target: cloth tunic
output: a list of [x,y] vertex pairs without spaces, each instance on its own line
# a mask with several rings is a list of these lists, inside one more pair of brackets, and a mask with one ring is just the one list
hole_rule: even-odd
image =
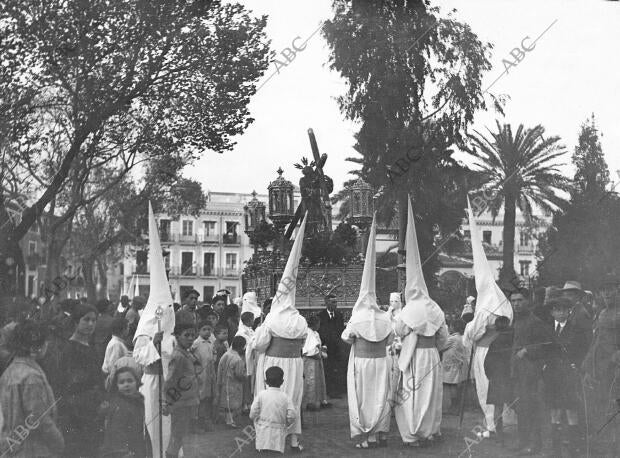
[[201,365],[201,371],[199,375],[199,396],[201,400],[214,397],[216,380],[215,365],[215,359],[213,351],[213,345],[208,341],[199,336],[193,343],[191,348]]
[[106,412],[105,431],[104,439],[100,454],[101,458],[123,458],[127,456],[138,458],[146,458],[149,454],[149,439],[144,427],[144,397],[139,393],[129,396],[116,392],[109,400],[110,405]]
[[[0,455],[23,458],[38,457],[51,457],[60,456],[64,446],[63,437],[57,425],[58,417],[54,395],[45,374],[37,362],[30,358],[16,356],[0,378],[0,413],[5,418],[0,431]],[[28,436],[23,440],[15,433],[20,426],[29,430]]]
[[[144,374],[142,378],[142,385],[139,392],[145,397],[145,422],[151,441],[153,456],[158,457],[160,452],[159,435],[159,401],[161,389],[160,389],[158,372],[155,366],[147,367],[161,359],[163,363],[163,378],[165,379],[168,373],[168,368],[174,344],[174,338],[170,335],[164,334],[164,339],[162,342],[162,354],[161,358],[151,338],[145,335],[137,337],[134,345],[133,356],[136,362],[144,368]],[[168,416],[162,416],[162,443],[161,450],[166,450],[170,439],[171,418],[169,414]]]
[[303,348],[304,374],[303,406],[310,404],[316,407],[327,398],[323,359],[322,354],[319,349],[321,345],[320,335],[315,331],[309,328],[307,337]]
[[387,346],[391,343],[392,334],[379,342],[371,342],[364,339],[356,331],[354,325],[349,324],[342,334],[342,339],[352,345],[349,359],[347,375],[347,392],[351,438],[365,440],[368,436],[378,433],[388,433],[390,426],[390,406],[388,400],[391,392],[390,363],[386,351]]
[[[301,434],[301,418],[300,413],[303,394],[303,362],[301,354],[306,334],[301,335],[299,339],[284,339],[274,334],[266,323],[256,329],[253,348],[257,349],[258,355],[256,373],[256,388],[255,393],[259,394],[266,389],[265,378],[265,372],[269,367],[276,366],[280,367],[284,372],[284,382],[281,389],[291,400],[295,409],[295,421],[288,430],[288,434]],[[271,355],[269,351],[272,341],[277,341],[284,344],[293,346],[296,350],[286,357]]]
[[456,333],[449,336],[448,341],[448,345],[449,349],[443,354],[442,362],[443,370],[443,383],[450,384],[458,384],[466,380],[467,376],[471,347],[464,345],[462,339],[462,335]]
[[440,433],[440,426],[442,414],[443,380],[440,356],[437,348],[445,348],[448,336],[448,332],[445,323],[441,326],[434,336],[428,337],[416,335],[402,320],[397,323],[396,330],[403,339],[417,339],[412,359],[405,371],[401,371],[401,375],[395,407],[395,417],[403,442],[409,443],[424,439],[428,439],[432,436]]
[[286,437],[288,433],[288,429],[293,425],[298,414],[290,398],[277,387],[269,387],[258,394],[252,404],[250,412],[250,419],[254,422],[256,434],[256,450],[272,450],[284,453]]
[[485,418],[485,425],[487,430],[494,432],[495,430],[494,405],[487,403],[488,386],[489,382],[484,369],[484,363],[490,344],[498,333],[494,330],[494,323],[497,316],[490,313],[482,314],[474,316],[474,320],[467,324],[463,337],[463,342],[465,345],[474,344],[474,352],[472,362],[471,372],[475,381],[476,391],[480,406]]
[[246,375],[246,371],[245,362],[237,352],[230,348],[225,355],[222,357],[218,366],[217,377],[217,386],[216,391],[217,407],[228,412],[235,414],[241,409],[243,400],[243,388]]

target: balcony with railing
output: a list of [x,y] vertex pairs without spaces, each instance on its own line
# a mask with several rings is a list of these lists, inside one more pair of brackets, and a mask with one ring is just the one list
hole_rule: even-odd
[[219,234],[200,234],[199,233],[198,238],[201,243],[219,243],[220,237],[219,239]]
[[237,234],[232,234],[228,233],[223,235],[223,244],[232,245],[239,245],[240,243],[240,236]]
[[198,272],[198,268],[195,266],[171,266],[169,270],[170,275],[175,276],[196,276]]
[[221,269],[220,267],[221,276],[223,277],[236,278],[240,276],[241,274],[241,269],[234,267],[222,267]]
[[214,267],[207,265],[202,267],[202,276],[211,277],[217,277],[217,269]]

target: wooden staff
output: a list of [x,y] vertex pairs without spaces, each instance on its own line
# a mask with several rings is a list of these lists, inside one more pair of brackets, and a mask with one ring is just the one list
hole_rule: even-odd
[[[155,346],[160,356],[160,366],[158,369],[158,381],[159,415],[158,419],[159,431],[158,430],[159,438],[159,452],[160,458],[164,458],[163,445],[163,402],[162,395],[163,389],[162,385],[163,375],[163,366],[161,346],[161,341]],[[163,310],[161,306],[158,306],[155,313],[157,320],[157,325],[158,333],[162,332],[161,331],[161,321],[163,314]]]

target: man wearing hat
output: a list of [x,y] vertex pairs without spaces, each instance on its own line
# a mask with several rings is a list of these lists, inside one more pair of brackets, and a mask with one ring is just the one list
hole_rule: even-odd
[[587,345],[589,346],[592,340],[592,312],[586,308],[586,294],[579,282],[570,280],[572,281],[567,281],[561,291],[563,296],[569,300],[573,306],[569,320],[586,333],[587,339]]
[[[600,294],[605,307],[599,314],[595,324],[596,332],[591,346],[584,360],[582,368],[585,373],[584,383],[587,392],[594,400],[594,404],[587,409],[593,413],[592,418],[595,422],[591,427],[600,428],[605,421],[617,412],[619,408],[617,403],[620,398],[620,387],[615,378],[620,378],[620,309],[618,305],[620,297],[620,276],[610,274],[605,277],[601,285]],[[611,432],[614,440],[612,455],[619,456],[620,450],[620,432],[618,428],[619,423],[616,421],[613,425],[609,425],[603,432],[604,437]]]
[[200,294],[195,289],[191,289],[184,294],[184,303],[181,309],[176,314],[176,323],[190,323],[197,327],[199,320],[199,316],[197,312],[197,301]]
[[341,396],[345,388],[346,379],[344,375],[345,365],[342,358],[340,338],[345,328],[343,314],[337,310],[337,300],[335,294],[331,293],[325,297],[325,302],[326,308],[318,314],[321,325],[318,331],[322,342],[327,346],[327,357],[324,363],[326,383],[326,388],[328,396],[334,398]]

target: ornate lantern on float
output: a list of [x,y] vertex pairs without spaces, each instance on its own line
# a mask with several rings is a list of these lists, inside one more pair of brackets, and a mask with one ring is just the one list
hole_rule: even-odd
[[359,228],[363,236],[361,251],[365,253],[368,231],[372,222],[374,210],[373,189],[370,185],[360,178],[352,185],[347,189],[349,196],[349,222]]
[[245,229],[245,233],[251,238],[258,225],[264,221],[265,221],[265,204],[256,198],[257,194],[255,190],[252,193],[252,200],[247,203],[244,207]]
[[269,201],[269,217],[282,239],[283,235],[284,229],[292,220],[295,212],[293,195],[294,189],[293,184],[282,176],[283,171],[281,167],[277,170],[279,176],[272,182],[268,185]]

